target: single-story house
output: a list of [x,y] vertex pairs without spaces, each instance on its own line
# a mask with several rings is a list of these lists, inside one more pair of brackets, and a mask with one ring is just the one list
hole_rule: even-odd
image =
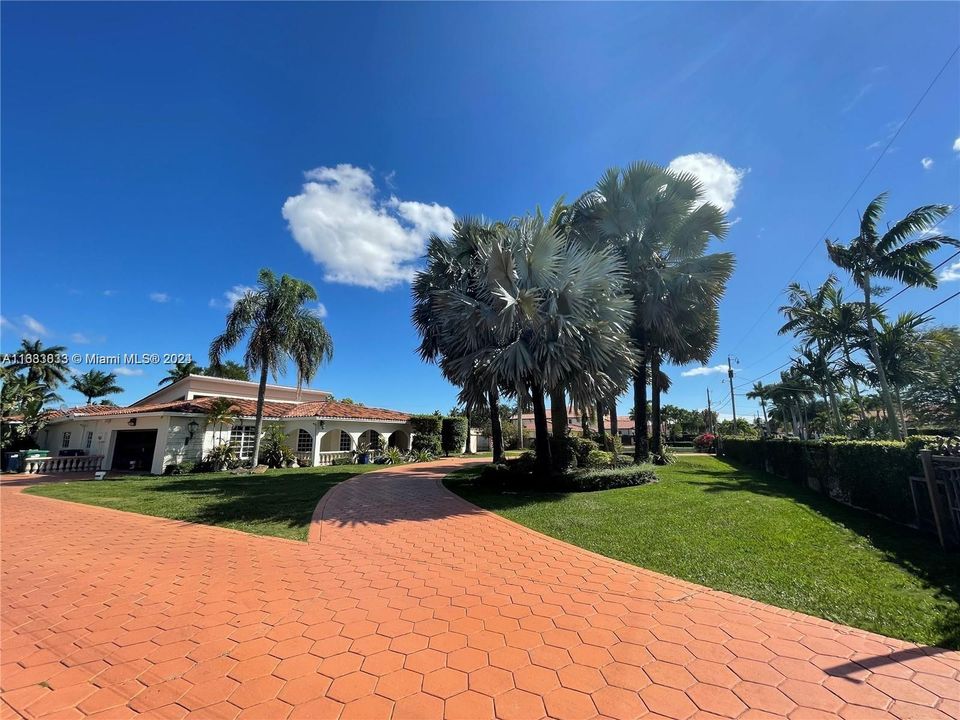
[[[191,374],[125,407],[90,405],[54,411],[36,441],[53,456],[101,456],[100,466],[105,470],[163,473],[168,465],[201,460],[215,446],[228,441],[243,460],[252,457],[258,383]],[[408,413],[336,401],[329,392],[268,384],[265,397],[264,422],[280,424],[301,465],[328,465],[337,457],[349,457],[358,447],[381,448],[383,443],[409,451],[412,437]],[[235,420],[222,426],[209,421],[208,413],[216,398],[230,398]]]
[[[624,446],[632,446],[635,438],[635,421],[628,416],[617,415],[618,433]],[[524,413],[521,420],[525,438],[532,438],[536,432],[534,415],[530,413]],[[568,428],[571,435],[582,435],[581,419],[578,415],[568,414]],[[609,435],[611,430],[610,415],[604,415],[605,432]],[[548,429],[552,431],[552,422],[549,408],[546,409]],[[593,433],[597,432],[596,421],[594,417],[588,426]],[[648,435],[652,426],[648,419]],[[511,422],[516,423],[516,416],[511,417]]]

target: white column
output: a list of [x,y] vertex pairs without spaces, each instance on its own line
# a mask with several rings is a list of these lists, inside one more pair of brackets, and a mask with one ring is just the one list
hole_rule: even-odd
[[323,437],[330,431],[320,430],[315,434],[313,449],[313,460],[312,465],[315,467],[319,466],[320,462],[321,442]]

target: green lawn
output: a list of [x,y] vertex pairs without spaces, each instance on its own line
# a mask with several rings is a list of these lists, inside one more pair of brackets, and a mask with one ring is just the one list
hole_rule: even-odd
[[479,490],[472,482],[478,469],[464,469],[446,480],[449,487],[469,500],[528,527],[613,558],[721,590],[905,640],[960,649],[960,555],[942,552],[931,539],[833,502],[805,488],[707,456],[687,456],[671,466],[657,469],[662,481],[647,486],[581,494],[493,494]]
[[28,487],[26,493],[148,515],[230,528],[256,534],[273,536],[302,541],[306,540],[312,514],[321,497],[336,484],[357,474],[384,468],[378,464],[273,470],[261,475],[233,475],[229,473],[217,473],[164,477],[123,477],[98,481],[82,480]]

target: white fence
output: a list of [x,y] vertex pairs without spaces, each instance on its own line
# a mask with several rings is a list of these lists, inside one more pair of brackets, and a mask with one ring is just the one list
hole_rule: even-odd
[[92,471],[100,471],[104,456],[99,455],[90,456],[66,456],[44,457],[28,457],[23,460],[23,471],[30,474],[41,474]]

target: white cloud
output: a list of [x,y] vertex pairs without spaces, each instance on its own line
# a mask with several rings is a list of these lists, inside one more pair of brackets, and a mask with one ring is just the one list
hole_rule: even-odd
[[125,366],[120,366],[112,369],[112,373],[119,376],[141,376],[145,373],[141,368],[132,368]]
[[312,311],[314,315],[318,318],[322,319],[327,317],[328,313],[326,306],[322,303],[318,302],[316,306]]
[[947,282],[960,280],[960,260],[942,271],[939,277],[940,282]]
[[149,294],[149,299],[155,302],[160,303],[167,303],[170,299],[169,294],[161,292],[154,292]]
[[952,147],[955,152],[960,152],[960,137],[958,137],[954,142]]
[[929,170],[934,164],[934,160],[929,157],[923,157],[920,162],[924,170]]
[[714,366],[703,366],[690,369],[682,372],[680,376],[687,377],[704,376],[706,375],[722,373],[726,373],[729,368],[725,365],[718,365]]
[[252,287],[238,284],[229,289],[223,293],[223,300],[212,298],[209,302],[209,306],[213,308],[223,308],[232,309],[236,302],[247,293],[256,290]]
[[70,338],[72,342],[79,344],[89,344],[92,342],[90,338],[84,334],[79,332],[71,334]]
[[110,289],[107,289],[102,291],[102,295],[106,297],[110,297],[116,295],[118,291]]
[[382,290],[412,279],[417,261],[424,252],[426,240],[431,234],[448,234],[456,217],[450,208],[436,204],[401,200],[393,196],[386,200],[378,199],[372,177],[367,171],[348,164],[342,164],[335,167],[322,167],[307,171],[301,194],[287,198],[281,211],[295,240],[325,271],[324,280]]
[[726,213],[734,207],[734,201],[739,191],[742,179],[750,169],[735,168],[723,158],[709,153],[694,153],[673,158],[668,167],[672,171],[690,173],[696,176],[703,187],[705,200],[717,206]]
[[6,328],[13,329],[13,324],[4,316],[0,314],[0,327]]
[[30,315],[21,315],[20,320],[25,330],[25,334],[29,333],[30,337],[38,338],[50,334],[46,327]]

